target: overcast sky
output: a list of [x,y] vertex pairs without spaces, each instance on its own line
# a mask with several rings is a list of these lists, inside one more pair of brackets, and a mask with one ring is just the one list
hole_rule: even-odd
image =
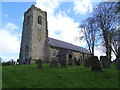
[[[2,26],[0,26],[0,58],[1,56],[4,61],[7,61],[11,59],[15,59],[19,58],[20,44],[21,40],[22,26],[24,17],[23,16],[25,11],[33,4],[37,7],[43,9],[41,10],[47,11],[48,27],[49,37],[50,37],[64,41],[80,46],[86,48],[86,43],[85,41],[81,41],[75,40],[79,33],[79,26],[82,20],[83,20],[91,15],[93,7],[100,3],[98,2],[92,2],[89,0],[68,0],[65,2],[58,0],[46,0],[46,3],[45,0],[37,0],[34,2],[2,2]],[[95,51],[95,55],[100,56],[101,54],[100,50],[96,49]],[[82,34],[83,33],[79,34],[82,35]]]

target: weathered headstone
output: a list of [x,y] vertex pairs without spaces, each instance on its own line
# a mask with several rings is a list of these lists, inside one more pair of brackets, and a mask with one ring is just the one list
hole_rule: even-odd
[[72,66],[72,58],[69,58],[68,63],[69,66]]
[[107,56],[100,56],[100,60],[102,64],[102,67],[106,69],[109,69],[110,67],[110,61]]
[[30,65],[31,59],[31,57],[29,57],[28,65],[29,63]]
[[67,68],[67,61],[65,57],[66,56],[61,56],[60,64],[61,68]]
[[39,59],[37,62],[38,66],[38,69],[42,69],[42,60]]
[[84,62],[84,66],[86,67],[90,67],[90,60],[88,59],[87,58]]
[[21,60],[17,59],[17,64],[20,65],[20,61]]
[[61,68],[67,68],[67,64],[65,59],[61,61]]
[[90,66],[92,71],[102,71],[102,69],[100,65],[100,63],[97,56],[92,56],[89,58],[90,62]]
[[50,63],[50,67],[57,68],[58,66],[58,61],[54,60],[53,59]]
[[68,55],[68,65],[71,66],[72,66],[73,62],[72,55]]
[[35,60],[35,64],[38,64],[38,60]]
[[118,58],[116,58],[114,62],[115,64],[115,68],[118,70],[120,70],[120,59]]

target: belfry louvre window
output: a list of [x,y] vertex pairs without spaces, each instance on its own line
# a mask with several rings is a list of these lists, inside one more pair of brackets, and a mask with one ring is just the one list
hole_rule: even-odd
[[42,17],[40,15],[38,18],[38,24],[42,25]]

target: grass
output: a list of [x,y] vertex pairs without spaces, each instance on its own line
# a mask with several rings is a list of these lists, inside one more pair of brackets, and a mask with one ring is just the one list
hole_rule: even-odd
[[78,66],[72,65],[74,66],[70,66],[67,68],[51,68],[50,69],[49,64],[43,64],[43,70],[37,69],[37,65],[30,65],[12,66],[3,66],[2,69],[2,88],[118,88],[118,71],[116,70],[114,65],[110,65],[112,66],[111,69],[105,70],[102,71],[104,72],[90,72],[92,71],[88,68],[86,68],[82,65]]

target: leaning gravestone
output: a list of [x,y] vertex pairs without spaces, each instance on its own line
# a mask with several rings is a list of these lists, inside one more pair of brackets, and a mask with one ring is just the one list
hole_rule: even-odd
[[120,70],[120,59],[118,58],[116,58],[114,62],[115,64],[116,69],[119,70]]
[[42,60],[39,59],[37,62],[38,66],[38,69],[42,69]]
[[90,66],[92,71],[102,71],[102,69],[100,65],[100,63],[97,56],[92,56],[89,58],[90,62]]
[[54,60],[53,59],[50,63],[50,67],[57,68],[58,66],[58,61]]
[[110,67],[110,61],[107,56],[100,56],[100,60],[102,64],[102,67],[106,69],[109,69]]

